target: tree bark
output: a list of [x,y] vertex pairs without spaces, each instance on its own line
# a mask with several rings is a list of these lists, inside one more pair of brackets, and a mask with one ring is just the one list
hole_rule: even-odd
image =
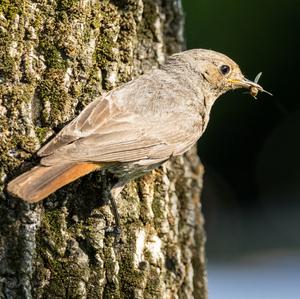
[[142,178],[128,184],[117,203],[119,208],[123,232],[120,246],[113,246],[113,237],[105,235],[105,228],[112,225],[114,221],[109,205],[104,204],[107,191],[107,173],[93,173],[59,190],[42,203],[30,205],[9,196],[5,191],[7,181],[38,163],[34,153],[52,136],[83,109],[86,105],[104,92],[113,88],[164,62],[167,55],[183,49],[183,21],[180,0],[123,0],[117,1],[37,0],[6,0],[0,4],[0,167],[0,298],[206,298],[206,280],[204,260],[204,241],[203,220],[200,209],[200,197],[203,169],[194,149],[182,157],[169,161],[165,165]]

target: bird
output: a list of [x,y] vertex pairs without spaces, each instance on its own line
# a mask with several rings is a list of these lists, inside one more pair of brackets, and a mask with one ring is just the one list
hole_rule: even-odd
[[8,193],[29,203],[33,203],[41,201],[60,188],[81,177],[91,172],[104,169],[110,172],[117,178],[117,182],[111,189],[110,194],[115,217],[116,227],[119,228],[119,217],[116,205],[116,200],[125,185],[131,180],[137,178],[158,167],[172,157],[184,154],[196,143],[206,129],[209,119],[211,109],[217,98],[229,90],[244,88],[256,96],[258,91],[267,92],[256,82],[246,79],[242,73],[237,63],[225,55],[212,50],[200,49],[192,49],[171,55],[160,67],[152,70],[100,96],[93,101],[75,118],[68,124],[51,140],[40,149],[37,154],[41,158],[38,165],[9,182],[7,188]]

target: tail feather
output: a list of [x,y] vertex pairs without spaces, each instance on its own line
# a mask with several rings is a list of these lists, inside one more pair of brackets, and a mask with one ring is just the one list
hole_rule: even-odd
[[101,165],[93,163],[83,162],[85,163],[73,163],[51,166],[44,166],[40,165],[33,168],[27,172],[19,176],[9,183],[7,187],[7,191],[11,194],[24,200],[31,203],[33,202],[37,202],[45,198],[58,189],[82,176],[83,176],[101,167]]

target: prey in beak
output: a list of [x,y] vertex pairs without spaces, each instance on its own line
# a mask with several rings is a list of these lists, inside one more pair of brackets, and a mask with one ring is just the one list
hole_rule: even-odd
[[273,94],[265,90],[264,90],[262,86],[258,84],[258,82],[262,74],[262,72],[258,73],[254,80],[254,81],[249,80],[245,78],[239,79],[228,79],[229,83],[233,84],[238,88],[245,88],[249,90],[250,95],[256,99],[257,99],[256,95],[257,97],[258,92],[263,92],[273,96]]

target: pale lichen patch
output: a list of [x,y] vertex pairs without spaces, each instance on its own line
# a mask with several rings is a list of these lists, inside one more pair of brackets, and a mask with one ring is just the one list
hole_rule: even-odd
[[135,267],[138,268],[139,264],[144,260],[144,256],[143,254],[145,246],[146,237],[146,233],[145,230],[138,230],[136,233],[136,247],[135,251],[134,258]]
[[156,235],[150,235],[147,241],[146,247],[148,252],[149,252],[150,262],[154,264],[161,264],[164,259],[164,255],[162,251],[162,240]]

